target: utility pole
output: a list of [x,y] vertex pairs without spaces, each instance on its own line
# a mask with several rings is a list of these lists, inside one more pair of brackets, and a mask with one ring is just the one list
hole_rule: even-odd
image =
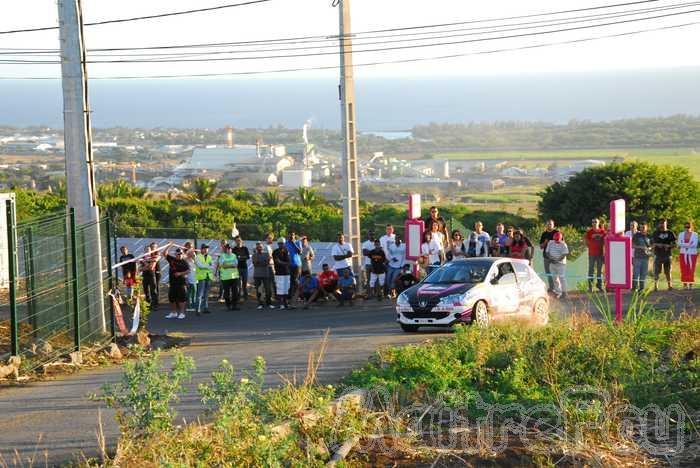
[[[361,267],[362,261],[359,203],[359,186],[356,143],[355,98],[352,55],[350,0],[336,0],[333,4],[339,6],[340,46],[340,83],[341,119],[343,142],[341,160],[342,171],[343,219],[343,230],[355,253],[353,260],[353,269],[357,278],[361,277]],[[358,281],[358,288],[360,288],[362,281]]]
[[67,200],[68,208],[74,208],[78,226],[90,224],[84,228],[85,253],[85,287],[95,292],[88,299],[89,306],[88,315],[91,330],[106,331],[103,303],[101,249],[99,215],[96,199],[96,187],[94,178],[90,115],[88,95],[88,86],[81,0],[59,0],[57,4],[60,32],[60,42],[64,119],[64,133]]

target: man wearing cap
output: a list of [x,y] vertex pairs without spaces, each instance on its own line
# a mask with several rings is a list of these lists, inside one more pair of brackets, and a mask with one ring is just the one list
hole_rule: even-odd
[[209,291],[213,280],[215,271],[213,258],[209,253],[209,246],[206,244],[201,244],[200,251],[195,257],[196,274],[197,284],[197,316],[201,313],[209,314],[208,299]]
[[288,304],[288,301],[290,286],[290,272],[291,260],[290,255],[286,247],[286,239],[282,237],[278,239],[278,248],[273,251],[273,257],[277,298],[280,303],[279,309],[294,308]]
[[232,251],[232,247],[228,243],[223,246],[223,253],[219,255],[216,269],[222,285],[225,303],[228,310],[238,310],[239,288],[239,272],[237,256]]
[[255,249],[252,255],[253,273],[254,285],[258,302],[257,310],[262,310],[266,304],[271,309],[275,309],[271,302],[272,292],[272,282],[274,278],[274,271],[271,265],[272,259],[262,242],[257,242]]
[[185,319],[185,311],[187,300],[187,288],[186,279],[190,269],[188,264],[184,256],[184,252],[178,247],[172,256],[169,251],[172,241],[170,241],[165,257],[170,267],[169,272],[169,277],[170,283],[168,297],[172,312],[166,316],[166,319]]

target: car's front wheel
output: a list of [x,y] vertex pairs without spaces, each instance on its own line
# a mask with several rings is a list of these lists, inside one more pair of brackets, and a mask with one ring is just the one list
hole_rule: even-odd
[[416,325],[406,324],[401,323],[400,325],[401,329],[405,332],[417,332],[419,328],[420,327]]
[[475,324],[481,328],[486,328],[489,324],[490,320],[488,308],[486,302],[482,301],[478,301],[473,308],[473,320]]
[[535,322],[539,325],[547,325],[549,321],[549,306],[546,300],[540,297],[535,303],[533,307],[533,317]]

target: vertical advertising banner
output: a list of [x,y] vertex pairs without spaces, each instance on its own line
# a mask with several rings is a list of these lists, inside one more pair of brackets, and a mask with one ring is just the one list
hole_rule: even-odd
[[[7,223],[8,218],[7,209],[7,202],[9,199],[14,207],[15,197],[14,193],[0,193],[0,289],[5,289],[9,287],[9,256],[10,254],[8,250],[8,230],[10,227]],[[13,219],[13,225],[16,220]]]

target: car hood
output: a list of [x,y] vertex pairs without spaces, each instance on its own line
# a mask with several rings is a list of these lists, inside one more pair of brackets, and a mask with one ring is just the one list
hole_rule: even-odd
[[457,294],[462,294],[478,285],[477,284],[471,283],[441,284],[421,283],[405,291],[409,299],[414,299],[436,297],[442,297]]

